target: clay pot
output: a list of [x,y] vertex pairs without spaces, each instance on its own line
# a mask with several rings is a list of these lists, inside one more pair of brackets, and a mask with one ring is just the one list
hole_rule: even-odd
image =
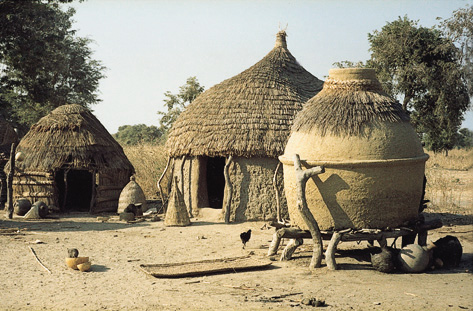
[[23,216],[31,209],[32,205],[30,201],[28,199],[24,198],[19,198],[14,204],[14,212],[19,216]]
[[91,267],[91,262],[87,261],[89,262],[82,263],[77,265],[77,268],[80,270],[78,271],[84,272],[89,271]]
[[66,257],[68,258],[65,258],[66,265],[70,268],[77,270],[78,270],[78,265],[81,264],[88,262],[89,262],[89,257],[82,257],[72,258]]
[[401,265],[401,269],[405,272],[412,273],[416,273],[424,271],[428,267],[429,261],[429,252],[423,247],[417,244],[409,244],[402,248],[398,256],[398,259]]

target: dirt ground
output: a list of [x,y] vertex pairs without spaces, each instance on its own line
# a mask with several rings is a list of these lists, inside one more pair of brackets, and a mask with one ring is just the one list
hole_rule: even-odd
[[[266,254],[275,228],[267,228],[264,222],[256,222],[226,225],[220,222],[196,218],[190,227],[164,227],[162,220],[129,224],[112,219],[106,222],[98,221],[96,216],[80,213],[63,215],[58,219],[27,221],[18,217],[0,220],[0,287],[0,310],[301,310],[316,308],[301,304],[303,298],[325,299],[327,310],[473,310],[473,223],[471,215],[435,214],[428,217],[443,217],[444,227],[430,232],[428,240],[433,241],[448,234],[457,236],[462,243],[464,252],[460,267],[452,270],[440,270],[417,274],[385,274],[375,271],[370,265],[366,242],[341,242],[336,258],[340,270],[330,271],[324,266],[311,274],[307,267],[312,252],[308,241],[298,249],[293,260],[284,262],[276,260],[267,268],[253,271],[225,273],[200,277],[167,279],[149,276],[139,268],[139,264],[172,263],[246,255],[250,253],[256,258],[267,260]],[[65,267],[66,248],[78,248],[81,256],[90,256],[93,265],[90,272],[81,272]],[[242,249],[239,234],[250,228],[254,231],[246,249]],[[35,258],[30,248],[34,249],[38,257],[51,273],[42,268]]]

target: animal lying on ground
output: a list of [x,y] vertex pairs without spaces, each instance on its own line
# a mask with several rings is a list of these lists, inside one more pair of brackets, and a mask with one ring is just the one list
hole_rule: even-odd
[[[462,247],[460,241],[454,236],[447,235],[441,238],[427,246],[421,247],[417,245],[407,245],[400,250],[390,247],[374,248],[370,250],[371,254],[371,261],[372,265],[377,271],[389,273],[399,270],[406,272],[413,272],[409,265],[419,266],[421,261],[423,261],[422,270],[458,267],[460,263],[462,255]],[[422,272],[416,270],[415,272]]]
[[243,244],[243,250],[245,247],[247,242],[250,240],[251,236],[251,229],[250,229],[246,232],[244,232],[240,234],[240,238]]

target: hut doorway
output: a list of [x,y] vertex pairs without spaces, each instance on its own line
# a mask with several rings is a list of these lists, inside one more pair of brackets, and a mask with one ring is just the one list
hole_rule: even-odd
[[86,212],[90,211],[91,206],[93,183],[93,174],[86,170],[59,169],[55,175],[55,180],[58,190],[58,201],[59,207],[62,212],[69,212],[73,211]]
[[224,169],[225,163],[225,157],[209,157],[207,160],[207,169],[206,174],[207,190],[209,207],[217,209],[221,209],[223,205],[223,201],[225,185]]

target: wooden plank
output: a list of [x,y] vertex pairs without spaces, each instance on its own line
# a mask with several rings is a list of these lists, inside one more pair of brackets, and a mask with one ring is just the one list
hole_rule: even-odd
[[241,257],[225,258],[213,260],[206,260],[189,262],[166,264],[141,264],[139,268],[149,275],[161,278],[176,278],[183,277],[200,276],[218,273],[242,271],[247,270],[266,267],[272,264],[272,262],[268,260],[258,260],[247,256]]

